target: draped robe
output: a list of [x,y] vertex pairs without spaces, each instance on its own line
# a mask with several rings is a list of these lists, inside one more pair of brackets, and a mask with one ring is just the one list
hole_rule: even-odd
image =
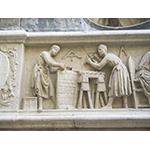
[[50,76],[48,62],[49,61],[47,55],[49,55],[48,52],[42,52],[37,59],[37,60],[34,67],[33,71],[32,80],[32,86],[34,93],[35,96],[39,96],[44,98],[47,99],[51,98],[54,102],[55,94],[53,84]]
[[150,97],[150,51],[146,53],[142,58],[136,70],[137,70],[136,74],[136,78],[139,79],[139,80],[144,91],[144,94],[148,97]]

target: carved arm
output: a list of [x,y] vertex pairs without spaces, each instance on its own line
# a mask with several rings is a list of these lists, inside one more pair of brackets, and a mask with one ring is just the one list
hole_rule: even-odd
[[85,62],[90,65],[94,68],[98,70],[101,70],[107,63],[107,59],[105,58],[99,63],[97,63],[93,62],[90,58]]
[[42,53],[42,57],[43,57],[48,66],[55,67],[59,67],[63,69],[65,68],[65,64],[63,63],[59,63],[54,60],[50,55],[46,53]]

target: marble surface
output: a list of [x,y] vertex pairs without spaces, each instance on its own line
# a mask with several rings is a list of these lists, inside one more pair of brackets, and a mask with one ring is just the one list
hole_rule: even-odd
[[[14,76],[11,75],[16,75],[16,79],[12,81],[17,85],[11,90],[15,96],[13,99],[15,103],[10,107],[0,106],[0,128],[1,130],[5,128],[12,129],[49,128],[53,129],[58,128],[68,128],[73,129],[78,128],[91,129],[96,128],[94,129],[113,128],[121,129],[134,128],[150,128],[150,108],[141,108],[135,109],[133,106],[133,97],[129,97],[128,103],[129,109],[125,109],[121,107],[121,102],[118,100],[115,101],[113,105],[113,109],[109,110],[97,109],[60,109],[55,109],[51,102],[45,99],[43,106],[43,112],[37,112],[37,110],[23,110],[23,97],[33,97],[31,90],[31,79],[32,71],[33,67],[38,55],[43,51],[48,51],[52,44],[58,44],[61,48],[60,53],[55,57],[55,61],[67,64],[76,70],[86,70],[95,71],[91,67],[84,64],[86,53],[91,54],[96,53],[99,43],[107,44],[109,52],[113,53],[121,58],[124,64],[127,66],[127,60],[128,56],[132,56],[136,67],[139,63],[144,54],[150,50],[150,30],[128,30],[120,31],[76,32],[27,32],[23,30],[14,30],[12,31],[0,31],[0,46],[6,51],[11,49],[8,48],[12,48],[13,53],[16,54],[16,57],[12,57],[12,62],[16,62],[14,61],[17,60],[18,64],[16,72],[10,69],[10,78]],[[105,79],[107,86],[111,68],[107,67],[102,70],[106,74]],[[64,57],[71,51],[74,56],[72,60],[70,57]],[[55,73],[52,77],[54,83],[57,82]],[[148,104],[146,98],[141,99],[144,104]],[[124,48],[126,53],[118,53],[122,50],[122,45]],[[54,84],[55,89],[57,84]]]

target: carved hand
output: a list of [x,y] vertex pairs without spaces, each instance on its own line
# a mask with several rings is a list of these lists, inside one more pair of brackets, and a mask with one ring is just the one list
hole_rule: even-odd
[[136,69],[136,71],[141,70],[149,70],[149,67],[145,65],[141,66],[138,66]]
[[64,63],[60,63],[60,66],[59,67],[64,70],[66,66],[66,64]]
[[136,69],[136,71],[141,70],[141,66],[138,66]]
[[87,64],[91,64],[91,59],[89,57],[86,62]]

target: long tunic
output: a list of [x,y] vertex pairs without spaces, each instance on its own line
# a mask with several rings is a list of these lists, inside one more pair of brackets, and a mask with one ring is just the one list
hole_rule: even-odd
[[150,51],[146,53],[141,60],[139,65],[138,68],[137,66],[138,70],[136,73],[136,75],[139,80],[144,91],[144,94],[148,97],[150,97]]
[[47,63],[48,61],[46,56],[47,54],[47,52],[42,52],[37,59],[37,60],[34,67],[33,71],[32,82],[32,86],[34,90],[34,95],[36,96],[40,96],[46,99],[52,98],[50,99],[54,100],[55,96],[54,88],[52,82],[51,77],[50,79],[50,75],[47,65],[46,61]]
[[113,67],[110,77],[108,86],[109,88],[108,96],[111,97],[115,98],[116,97],[128,96],[131,95],[132,91],[131,90],[130,80],[128,71],[126,67],[122,62],[120,58],[115,55],[111,53],[108,53],[98,65],[101,67],[99,69],[103,68],[106,64],[107,64],[112,67]]

